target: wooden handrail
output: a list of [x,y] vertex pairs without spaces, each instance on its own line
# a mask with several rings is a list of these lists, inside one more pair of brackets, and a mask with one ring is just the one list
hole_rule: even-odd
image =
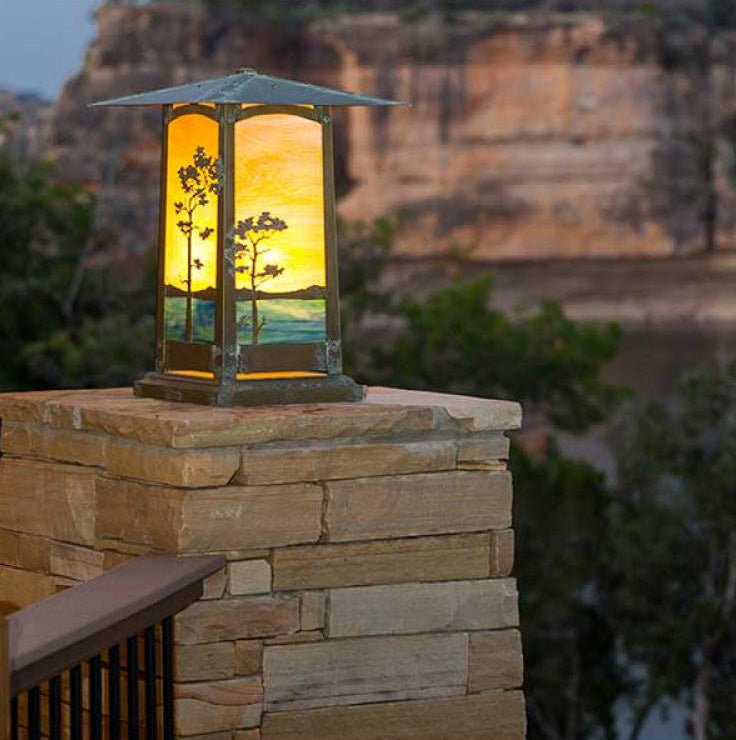
[[7,618],[6,659],[10,669],[3,671],[3,634],[0,628],[0,719],[4,724],[0,728],[0,740],[7,740],[3,735],[9,698],[54,676],[178,612],[201,597],[205,578],[221,569],[226,564],[222,556],[177,557],[171,556],[145,556],[136,558],[93,579],[12,614]]

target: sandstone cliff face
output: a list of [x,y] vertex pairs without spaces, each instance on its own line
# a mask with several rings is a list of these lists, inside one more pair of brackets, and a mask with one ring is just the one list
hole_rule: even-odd
[[707,77],[686,68],[664,69],[653,35],[639,29],[616,33],[595,16],[512,16],[501,19],[469,14],[450,24],[432,16],[409,23],[391,15],[346,16],[296,28],[260,29],[243,21],[234,25],[189,8],[161,5],[143,8],[109,4],[98,11],[99,33],[79,74],[64,89],[53,119],[52,149],[69,177],[90,183],[99,190],[99,225],[128,252],[149,249],[156,237],[160,114],[155,109],[88,111],[87,101],[222,73],[247,65],[263,71],[408,100],[410,108],[386,110],[352,109],[344,114],[337,144],[342,218],[359,221],[392,214],[398,219],[397,252],[414,258],[460,252],[478,260],[582,257],[659,256],[702,248],[711,223],[720,248],[732,246],[736,208],[732,139],[736,110],[735,40],[718,38]]

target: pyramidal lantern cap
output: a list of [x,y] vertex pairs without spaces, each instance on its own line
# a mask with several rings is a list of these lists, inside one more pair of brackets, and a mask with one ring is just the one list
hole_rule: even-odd
[[332,123],[333,106],[393,106],[401,103],[255,73],[251,68],[227,76],[95,103],[91,106],[163,106],[163,126],[155,370],[136,382],[134,391],[139,396],[223,406],[361,400],[364,388],[342,373]]

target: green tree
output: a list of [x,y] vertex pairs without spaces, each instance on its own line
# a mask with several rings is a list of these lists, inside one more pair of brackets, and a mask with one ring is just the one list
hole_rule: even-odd
[[128,280],[135,288],[125,288],[125,266],[102,267],[97,253],[98,239],[92,228],[94,199],[85,189],[59,181],[50,165],[33,161],[17,163],[0,153],[0,243],[4,249],[0,289],[0,390],[19,390],[128,383],[150,363],[153,335],[153,265],[146,272],[146,280],[141,282],[139,267],[137,278]]
[[209,204],[211,196],[219,193],[219,160],[207,154],[203,146],[198,146],[192,157],[192,164],[180,167],[178,173],[181,189],[185,196],[184,200],[174,202],[175,212],[181,217],[176,225],[186,239],[187,247],[187,274],[182,279],[186,286],[186,302],[185,341],[191,342],[193,338],[193,293],[192,288],[193,270],[201,270],[204,266],[201,260],[193,257],[193,237],[196,231],[202,240],[208,240],[214,231],[211,227],[198,224],[195,218],[197,211]]
[[618,570],[621,574],[616,618],[621,628],[622,644],[626,658],[638,671],[638,704],[644,708],[666,696],[689,707],[689,732],[695,740],[734,738],[736,723],[733,698],[736,693],[736,362],[721,370],[696,372],[683,378],[669,402],[647,402],[627,411],[612,436],[618,459],[619,482],[616,499],[616,519]]

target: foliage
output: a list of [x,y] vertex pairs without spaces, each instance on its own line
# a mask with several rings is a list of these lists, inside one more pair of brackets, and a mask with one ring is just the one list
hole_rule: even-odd
[[625,691],[625,677],[617,659],[615,623],[610,619],[607,595],[612,580],[610,544],[614,536],[608,523],[612,498],[603,475],[588,464],[564,458],[553,444],[546,457],[536,460],[517,446],[513,446],[510,466],[514,474],[515,523],[518,546],[516,574],[520,582],[520,605],[525,654],[527,703],[530,726],[529,737],[547,740],[571,740],[615,737],[614,707]]
[[0,389],[7,390],[129,383],[150,361],[152,340],[152,282],[130,292],[123,290],[119,274],[96,265],[92,220],[94,202],[89,193],[79,187],[59,182],[50,166],[40,162],[24,162],[22,168],[0,153],[0,243],[3,247],[2,278],[0,282],[0,340],[2,347],[0,366]]
[[491,280],[482,278],[468,284],[458,284],[436,292],[423,302],[410,298],[397,309],[406,322],[406,331],[387,349],[377,350],[375,363],[377,380],[415,388],[444,390],[455,393],[521,400],[529,406],[544,412],[555,425],[566,429],[581,430],[606,418],[621,396],[621,391],[602,382],[599,376],[601,367],[616,355],[620,330],[614,325],[601,327],[573,322],[565,316],[559,305],[552,301],[544,301],[536,312],[511,318],[502,312],[491,308]]
[[250,217],[238,221],[233,231],[234,236],[233,240],[235,271],[248,276],[250,281],[251,319],[251,341],[254,345],[258,343],[260,333],[266,322],[265,317],[259,319],[258,310],[258,291],[263,284],[283,274],[285,268],[269,262],[259,268],[259,259],[265,256],[270,250],[262,247],[262,243],[288,228],[287,222],[265,210],[258,218]]
[[620,479],[616,498],[617,566],[622,575],[616,617],[621,627],[624,651],[629,661],[641,668],[638,695],[642,705],[662,695],[685,702],[690,709],[691,732],[695,738],[733,738],[734,729],[733,692],[736,687],[736,362],[720,371],[700,371],[684,377],[670,403],[648,402],[630,410],[619,424],[614,436]]

